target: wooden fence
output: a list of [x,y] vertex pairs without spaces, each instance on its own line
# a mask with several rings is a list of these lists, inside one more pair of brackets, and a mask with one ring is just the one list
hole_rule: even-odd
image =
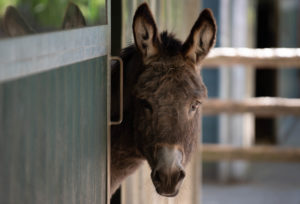
[[244,160],[253,161],[274,162],[300,162],[300,148],[283,147],[267,146],[240,147],[236,147],[224,145],[215,145],[207,144],[199,147],[198,153],[204,161],[209,161],[232,160]]
[[[145,165],[125,182],[122,187],[122,204],[137,203],[141,203],[171,204],[176,203],[191,204],[200,203],[199,187],[201,189],[201,166],[202,160],[207,161],[232,160],[264,161],[275,162],[300,162],[300,148],[285,148],[272,146],[237,147],[218,145],[209,145],[205,144],[200,146],[191,163],[187,171],[187,177],[181,193],[175,198],[162,198],[156,194],[150,180],[150,171],[147,165]],[[224,65],[244,64],[252,68],[288,68],[292,67],[296,68],[300,68],[300,49],[285,48],[267,49],[233,48],[214,48],[203,63],[203,67],[214,68]],[[227,114],[234,114],[251,113],[257,116],[264,116],[273,117],[283,115],[300,115],[300,99],[275,98],[269,97],[264,97],[260,98],[250,98],[239,101],[212,99],[206,100],[203,104],[203,114],[208,115],[224,113]],[[132,184],[137,188],[132,192]],[[152,195],[143,197],[137,195]],[[143,187],[147,184],[147,188]]]
[[203,66],[208,67],[215,67],[227,65],[243,64],[257,68],[275,68],[273,67],[281,68],[300,67],[300,48],[268,48],[262,49],[240,48],[214,48],[209,54],[207,58],[203,61]]
[[[300,68],[300,48],[270,48],[262,49],[240,48],[215,48],[203,62],[203,66],[212,68],[213,67],[218,67],[222,65],[228,65],[243,64],[253,68],[278,68],[282,69],[289,68]],[[295,99],[268,97],[261,97],[257,98],[249,98],[239,101],[212,99],[205,101],[203,105],[203,114],[206,115],[221,114],[219,113],[234,114],[251,113],[257,116],[264,116],[273,117],[283,115],[300,115],[300,99]],[[202,148],[197,152],[203,154],[203,160],[220,160],[224,159],[229,160],[239,159],[250,160],[275,161],[289,161],[300,162],[300,148],[283,148],[266,146],[258,147],[250,147],[242,148],[217,145],[203,145]]]
[[251,113],[257,116],[266,116],[291,115],[300,115],[300,99],[275,98],[273,97],[261,97],[257,98],[250,98],[239,101],[213,99],[204,100],[203,107],[203,115],[211,115],[218,114],[222,113],[231,114]]

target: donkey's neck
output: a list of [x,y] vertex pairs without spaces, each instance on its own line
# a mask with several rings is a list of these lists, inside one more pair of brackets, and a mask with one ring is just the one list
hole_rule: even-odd
[[[140,55],[136,50],[134,46],[130,46],[123,51],[122,58],[124,65],[124,117],[123,121],[121,125],[111,127],[111,193],[113,194],[118,187],[125,178],[132,173],[139,167],[143,160],[143,157],[139,153],[136,147],[134,136],[133,120],[134,116],[134,98],[132,94],[132,91],[136,83],[138,78],[142,71],[142,70],[137,69],[141,67],[141,59]],[[113,67],[112,72],[112,112],[111,110],[112,119],[118,118],[119,112],[119,83],[118,85],[119,77],[119,72],[117,67]]]
[[[125,178],[134,172],[140,165],[143,161],[143,159],[137,151],[136,148],[133,136],[131,131],[131,127],[126,127],[129,123],[123,124],[118,128],[111,128],[111,139],[112,137],[111,144],[111,196],[115,192]],[[126,121],[123,122],[126,123]]]

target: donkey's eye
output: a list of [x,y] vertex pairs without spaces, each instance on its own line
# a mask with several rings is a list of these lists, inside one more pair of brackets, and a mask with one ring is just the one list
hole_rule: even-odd
[[144,108],[150,110],[152,113],[153,110],[151,104],[146,100],[142,99],[141,101],[140,99],[140,102]]
[[191,106],[191,111],[196,111],[201,103],[200,101],[196,101],[192,103]]

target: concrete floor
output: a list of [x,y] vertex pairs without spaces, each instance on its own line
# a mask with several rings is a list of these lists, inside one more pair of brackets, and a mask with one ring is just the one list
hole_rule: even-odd
[[202,190],[203,200],[202,204],[300,204],[300,164],[267,163],[252,163],[249,170],[249,175],[245,182],[236,182],[231,184],[212,182],[205,182]]

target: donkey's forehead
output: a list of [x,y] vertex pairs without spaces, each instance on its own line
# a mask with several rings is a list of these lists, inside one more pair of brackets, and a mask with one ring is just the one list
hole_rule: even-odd
[[144,67],[146,67],[145,73],[146,72],[149,74],[154,73],[152,74],[158,73],[161,75],[175,75],[185,73],[192,75],[196,75],[196,67],[192,64],[191,64],[182,57],[182,55],[177,55],[173,56],[163,56],[153,61]]
[[136,88],[138,97],[146,99],[149,98],[155,99],[156,96],[161,98],[166,97],[177,99],[181,97],[188,98],[201,98],[206,96],[206,89],[202,81],[201,76],[197,72],[194,67],[189,67],[184,64],[177,64],[169,63],[165,64],[157,63],[151,63],[141,75],[138,80],[137,86]]
[[182,55],[178,54],[178,55],[171,56],[163,55],[160,57],[156,59],[158,60],[153,60],[149,65],[149,67],[155,67],[164,68],[166,69],[172,67],[179,68],[183,68],[189,66],[189,65],[185,59],[184,59]]

